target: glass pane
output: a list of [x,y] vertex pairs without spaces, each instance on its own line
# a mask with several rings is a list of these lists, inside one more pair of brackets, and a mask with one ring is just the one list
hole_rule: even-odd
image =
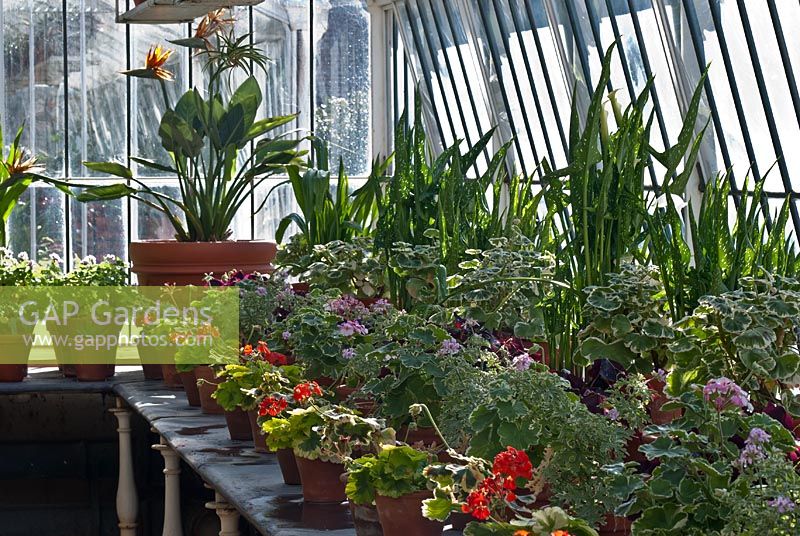
[[101,202],[82,203],[72,200],[70,205],[72,249],[73,255],[83,258],[88,255],[92,255],[99,259],[105,255],[112,254],[123,258],[127,258],[127,232],[126,225],[127,219],[126,200],[120,200]]
[[33,258],[44,258],[51,254],[57,254],[63,259],[66,255],[65,247],[64,194],[53,187],[35,186],[30,188],[21,196],[9,221],[9,247],[16,252],[26,252]]
[[64,66],[62,18],[62,0],[14,0],[2,2],[2,23],[0,29],[4,57],[0,71],[0,116],[6,138],[13,136],[21,125],[26,125],[22,143],[40,156],[40,161],[46,165],[48,175],[61,176],[64,172]]
[[70,172],[72,176],[104,175],[93,172],[82,165],[83,161],[104,161],[113,160],[124,162],[126,158],[126,99],[127,93],[125,77],[119,73],[127,68],[125,55],[118,52],[126,48],[126,27],[115,24],[116,3],[112,0],[68,0],[67,35],[70,58],[68,66],[69,94],[69,118]]
[[[131,108],[134,119],[132,127],[132,155],[151,159],[163,164],[169,164],[169,160],[161,145],[158,133],[160,120],[165,108],[164,99],[159,82],[155,80],[131,78]],[[176,50],[166,65],[167,69],[174,73],[175,81],[165,82],[168,99],[173,106],[188,87],[188,53],[185,48],[172,46],[167,41],[185,37],[187,33],[186,25],[131,25],[132,49],[131,59],[133,69],[142,66],[150,46],[160,44]],[[138,174],[142,176],[165,176],[164,172],[138,166]]]
[[[136,201],[132,204],[132,213],[131,217],[134,223],[132,231],[134,235],[131,240],[139,240],[170,239],[174,238],[175,230],[167,216],[158,210],[144,203]],[[176,199],[180,199],[180,191],[174,180],[168,182],[150,183],[150,187],[157,192]],[[153,196],[141,195],[145,200],[154,201]]]
[[315,134],[329,143],[331,168],[341,159],[351,175],[368,173],[371,158],[369,149],[370,113],[369,26],[369,18],[365,2],[361,0],[347,0],[329,1],[323,0],[315,3],[314,30],[315,46],[314,51],[315,107],[314,124]]

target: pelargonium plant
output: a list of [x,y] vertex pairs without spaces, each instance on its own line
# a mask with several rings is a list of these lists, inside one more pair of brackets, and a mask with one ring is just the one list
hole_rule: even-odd
[[800,522],[796,512],[800,494],[800,480],[792,457],[797,447],[791,433],[781,423],[762,413],[752,413],[748,393],[739,385],[724,377],[711,379],[706,385],[686,392],[668,405],[683,408],[683,416],[669,425],[647,427],[645,432],[656,436],[654,441],[639,448],[646,458],[660,462],[650,476],[626,474],[619,477],[616,488],[630,490],[631,499],[621,504],[616,512],[621,515],[639,514],[633,525],[634,534],[647,535],[672,535],[795,534]]
[[285,349],[304,364],[310,377],[319,378],[327,377],[346,382],[344,372],[350,360],[358,353],[374,347],[386,338],[386,327],[399,312],[383,300],[367,305],[350,295],[343,294],[337,290],[314,290],[299,300],[293,311],[282,321],[274,324],[270,342],[273,346]]
[[251,273],[246,274],[240,271],[233,271],[216,278],[210,276],[207,280],[207,284],[212,287],[235,287],[239,289],[240,295],[239,322],[239,332],[243,343],[252,345],[265,338],[272,325],[276,322],[286,317],[295,305],[297,298],[288,281],[288,275],[283,271],[276,271],[269,274]]

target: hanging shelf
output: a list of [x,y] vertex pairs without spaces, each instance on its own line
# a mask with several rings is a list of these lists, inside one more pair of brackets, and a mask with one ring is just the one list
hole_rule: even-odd
[[238,6],[249,6],[259,4],[264,0],[147,0],[127,11],[120,13],[120,7],[125,7],[125,0],[116,0],[117,8],[117,22],[125,24],[164,24],[188,22],[205,15],[209,12],[221,8],[228,8]]

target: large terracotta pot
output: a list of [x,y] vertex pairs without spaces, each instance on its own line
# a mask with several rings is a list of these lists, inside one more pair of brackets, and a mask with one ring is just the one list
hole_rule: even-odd
[[298,456],[295,456],[302,483],[303,496],[305,501],[311,503],[339,503],[346,500],[345,483],[341,480],[341,476],[345,471],[344,465],[318,460],[312,460]]
[[[118,340],[109,340],[108,345],[99,347],[86,347],[79,350],[73,349],[71,345],[53,345],[57,361],[63,362],[62,370],[65,376],[69,377],[72,371],[79,381],[102,381],[113,376],[115,372],[115,364],[118,345]],[[52,321],[46,321],[47,330],[54,339],[68,337],[70,341],[77,334],[83,336],[102,336],[107,337],[118,336],[121,330],[121,325],[114,324],[104,325],[97,325],[87,318],[75,317],[70,319],[69,323],[62,324]]]
[[163,379],[162,369],[160,363],[159,357],[163,352],[161,348],[140,343],[137,344],[137,349],[141,364],[142,364],[143,373],[146,380],[158,380]]
[[200,407],[201,403],[198,385],[194,370],[186,371],[179,372],[179,377],[185,392],[189,406],[194,407]]
[[202,285],[205,274],[211,273],[220,274],[236,269],[245,272],[268,272],[271,267],[270,263],[274,258],[278,247],[274,242],[260,241],[188,242],[179,242],[171,240],[148,241],[132,242],[129,249],[133,272],[137,274],[139,286],[160,286],[165,284],[188,285]]
[[7,335],[0,335],[0,364],[0,382],[19,382],[23,380],[27,374],[27,363],[31,350],[31,346],[26,340],[24,335]]
[[424,517],[421,510],[422,500],[433,497],[432,492],[426,490],[394,498],[387,497],[380,495],[376,495],[376,503],[380,520],[385,536],[440,536],[444,527],[443,523],[430,520]]
[[222,415],[226,411],[216,401],[212,396],[216,389],[219,382],[212,368],[206,365],[202,365],[195,368],[194,370],[200,397],[200,404],[203,413],[207,414]]
[[235,411],[225,411],[225,417],[231,440],[242,441],[248,441],[252,440],[252,435],[249,420],[247,414],[238,407]]

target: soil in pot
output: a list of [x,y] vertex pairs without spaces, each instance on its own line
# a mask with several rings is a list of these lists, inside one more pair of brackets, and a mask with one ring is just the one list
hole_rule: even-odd
[[357,536],[383,536],[384,533],[381,525],[376,507],[372,505],[361,505],[350,502],[349,505],[355,531]]
[[247,414],[254,443],[254,450],[257,452],[269,452],[265,442],[265,437],[257,423],[258,411],[255,409],[247,411]]
[[248,417],[246,413],[241,408],[237,408],[235,411],[225,411],[225,417],[231,440],[240,441],[252,441],[252,434]]
[[210,366],[204,365],[195,368],[195,374],[200,397],[200,404],[203,413],[219,415],[224,414],[225,410],[220,406],[212,396],[216,390],[219,380],[217,379],[213,370]]
[[267,273],[271,268],[270,262],[274,259],[278,247],[274,242],[258,241],[188,242],[179,242],[172,240],[135,241],[130,244],[129,251],[133,272],[137,274],[138,282],[140,286],[161,286],[165,284],[188,285],[203,285],[205,273],[222,274],[235,269],[246,273],[257,272]]
[[175,365],[173,364],[162,364],[161,367],[163,381],[166,387],[170,389],[183,389],[183,383]]
[[189,406],[194,407],[201,407],[200,395],[194,370],[190,371],[183,371],[179,372],[179,377],[185,391]]
[[426,519],[422,514],[421,509],[422,501],[433,496],[430,491],[425,490],[395,498],[386,497],[381,495],[376,495],[376,503],[381,524],[384,531],[384,536],[440,536],[444,527],[443,523]]
[[296,455],[297,464],[302,483],[304,501],[311,503],[338,503],[346,501],[345,484],[340,477],[345,471],[344,465],[318,460],[311,460]]

